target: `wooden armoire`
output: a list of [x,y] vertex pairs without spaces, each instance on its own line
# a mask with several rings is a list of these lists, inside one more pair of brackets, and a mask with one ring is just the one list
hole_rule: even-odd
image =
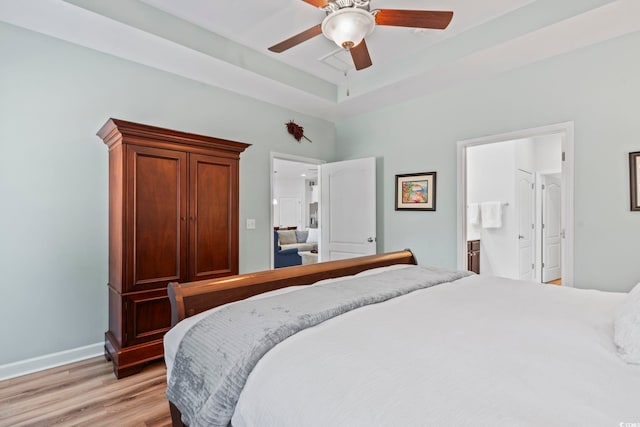
[[105,335],[105,356],[113,362],[115,375],[119,378],[136,373],[148,362],[163,357],[163,335],[170,328],[171,316],[167,288],[169,282],[187,282],[229,275],[238,274],[239,193],[239,159],[247,144],[166,129],[110,118],[97,133],[109,149],[109,329]]

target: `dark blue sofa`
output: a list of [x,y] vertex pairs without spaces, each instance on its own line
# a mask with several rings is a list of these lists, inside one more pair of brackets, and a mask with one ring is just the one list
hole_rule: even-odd
[[298,249],[294,248],[286,249],[282,250],[279,244],[279,239],[278,232],[274,229],[274,267],[278,268],[298,265],[302,265],[302,261],[301,257],[298,253]]

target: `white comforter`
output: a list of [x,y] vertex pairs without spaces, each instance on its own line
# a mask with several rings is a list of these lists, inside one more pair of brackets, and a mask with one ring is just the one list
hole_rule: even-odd
[[265,356],[253,371],[240,398],[232,423],[234,427],[485,426],[617,426],[621,423],[640,422],[640,367],[624,363],[616,354],[612,339],[613,311],[624,295],[549,286],[483,276],[473,276],[351,312],[300,333],[280,344]]
[[616,354],[613,342],[613,312],[625,295],[565,288],[484,276],[474,276],[420,291],[379,304],[358,309],[301,332],[281,343],[263,357],[250,376],[238,403],[232,422],[233,427],[484,426],[618,426],[622,423],[640,423],[640,366],[626,364]]

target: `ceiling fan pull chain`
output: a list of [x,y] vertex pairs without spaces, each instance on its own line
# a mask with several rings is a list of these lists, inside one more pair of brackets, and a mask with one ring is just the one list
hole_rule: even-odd
[[349,85],[349,80],[347,71],[345,69],[344,74],[346,81],[346,96],[348,97],[350,96]]

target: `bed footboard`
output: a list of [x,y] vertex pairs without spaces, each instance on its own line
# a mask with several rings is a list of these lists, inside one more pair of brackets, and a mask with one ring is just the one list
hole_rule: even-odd
[[416,259],[410,250],[401,251],[342,260],[326,262],[244,274],[182,284],[173,282],[168,285],[168,294],[170,299],[172,316],[172,326],[181,320],[217,306],[243,299],[262,293],[290,286],[312,284],[320,280],[355,274],[369,269],[397,264],[417,264]]
[[[309,285],[321,280],[356,274],[369,269],[397,264],[417,264],[416,260],[411,251],[407,250],[342,260],[244,274],[209,280],[181,284],[177,283],[169,283],[168,290],[172,313],[172,326],[185,318],[215,307],[266,292],[290,286],[303,285]],[[173,403],[169,402],[173,427],[185,427],[181,419],[181,412]]]
[[169,405],[171,418],[172,422],[172,427],[187,427],[182,421],[181,417],[181,413],[179,409],[170,401],[169,400]]

